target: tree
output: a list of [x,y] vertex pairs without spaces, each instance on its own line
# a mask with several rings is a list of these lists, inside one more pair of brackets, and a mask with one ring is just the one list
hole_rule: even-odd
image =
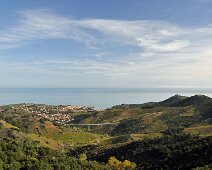
[[132,170],[136,168],[136,164],[135,163],[128,160],[124,160],[123,163],[123,168],[127,170]]
[[87,155],[85,154],[80,154],[79,157],[80,160],[87,160]]
[[117,170],[121,170],[122,168],[121,169],[122,165],[122,162],[117,159],[117,158],[113,156],[111,157],[110,157],[107,164],[108,166]]
[[3,170],[4,162],[3,163],[2,159],[0,159],[0,170]]
[[136,168],[136,164],[135,163],[128,160],[124,160],[123,162],[119,161],[118,159],[113,156],[109,158],[107,165],[113,169],[118,170],[134,170]]

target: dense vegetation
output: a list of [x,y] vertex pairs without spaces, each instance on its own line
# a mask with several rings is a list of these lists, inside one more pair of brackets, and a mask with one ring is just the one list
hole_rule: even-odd
[[32,141],[29,139],[25,139],[22,141],[17,140],[13,137],[8,137],[0,139],[0,169],[16,170],[20,169],[43,170],[49,170],[53,169],[62,170],[71,169],[75,170],[83,169],[81,170],[92,169],[96,170],[105,169],[105,170],[110,168],[107,167],[99,164],[99,163],[91,161],[84,160],[80,160],[66,155],[65,153],[61,152],[57,152],[52,150],[45,147],[39,147],[37,143]]
[[[212,137],[202,138],[198,137],[194,137],[186,135],[177,135],[167,136],[163,138],[155,139],[154,140],[150,139],[145,140],[132,142],[128,144],[116,146],[117,147],[101,149],[97,147],[98,148],[92,148],[92,153],[90,153],[90,159],[106,162],[108,157],[113,156],[121,160],[130,160],[136,163],[140,168],[145,169],[180,169],[184,170],[211,164],[212,160],[212,148],[211,150],[212,142]],[[90,152],[88,148],[84,148],[84,150],[80,150],[77,152],[86,152],[86,150]],[[76,149],[75,152],[76,155]]]
[[[90,131],[85,127],[82,128],[64,125],[38,116],[33,112],[25,110],[17,105],[8,105],[0,107],[0,169],[75,169],[115,169],[119,170],[142,169],[183,169],[181,170],[194,169],[198,170],[205,169],[211,169],[212,165],[212,119],[211,115],[212,111],[212,99],[206,96],[201,95],[197,95],[190,97],[176,95],[161,102],[154,102],[142,104],[125,104],[112,107],[103,111],[91,111],[82,113],[78,112],[74,113],[64,112],[64,114],[68,114],[72,119],[70,123],[75,124],[94,123],[111,123],[108,125],[91,127]],[[57,114],[56,108],[54,112],[49,112],[49,114]],[[37,108],[36,103],[33,107]],[[43,104],[38,106],[42,108]],[[44,105],[47,109],[49,107]]]

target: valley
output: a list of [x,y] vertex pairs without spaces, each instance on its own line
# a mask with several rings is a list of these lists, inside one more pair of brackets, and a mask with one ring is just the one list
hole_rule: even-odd
[[[79,158],[82,154],[86,155],[86,162],[98,161],[102,168],[111,169],[120,169],[120,167],[114,165],[110,165],[108,161],[111,157],[115,157],[121,166],[123,161],[122,169],[190,169],[211,167],[212,159],[212,152],[211,148],[212,144],[212,98],[202,95],[197,95],[189,97],[176,95],[163,101],[140,104],[125,104],[114,106],[111,108],[99,111],[91,107],[71,106],[62,105],[58,106],[38,104],[24,104],[4,105],[0,107],[0,126],[1,140],[5,140],[8,138],[21,143],[26,140],[36,143],[36,147],[46,148],[51,150],[51,152],[58,152],[67,156],[75,159]],[[135,163],[136,167],[131,164],[128,168],[123,166],[125,160]],[[7,162],[2,166],[7,166]]]

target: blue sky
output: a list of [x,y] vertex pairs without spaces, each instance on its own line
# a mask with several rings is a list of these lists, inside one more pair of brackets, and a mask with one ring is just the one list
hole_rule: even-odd
[[83,0],[22,0],[18,1],[6,0],[0,0],[0,87],[112,87],[125,87],[129,88],[150,87],[194,87],[203,88],[212,86],[212,0],[179,0],[175,1],[165,0],[91,0],[87,1]]

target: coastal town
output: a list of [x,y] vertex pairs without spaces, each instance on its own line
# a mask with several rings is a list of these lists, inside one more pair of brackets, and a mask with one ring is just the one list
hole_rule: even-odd
[[16,104],[10,105],[0,106],[0,112],[3,112],[9,109],[11,110],[15,110],[15,111],[19,110],[23,111],[27,113],[31,113],[33,117],[38,118],[43,118],[50,121],[53,121],[60,124],[67,123],[74,120],[73,115],[72,117],[73,114],[82,113],[86,113],[95,111],[94,107],[81,106],[67,105],[57,105],[59,106],[52,105],[38,104],[28,103],[25,103],[21,104]]

